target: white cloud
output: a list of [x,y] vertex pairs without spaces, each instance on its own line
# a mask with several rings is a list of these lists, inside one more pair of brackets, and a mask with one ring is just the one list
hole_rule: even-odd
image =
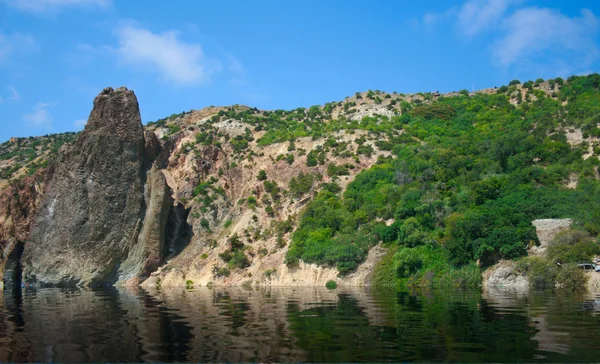
[[446,20],[454,17],[456,13],[457,9],[454,7],[452,7],[443,12],[439,13],[435,13],[431,12],[425,13],[421,19],[413,19],[408,22],[413,26],[419,28],[431,29],[439,23]]
[[461,31],[470,36],[474,35],[494,25],[498,20],[502,18],[510,6],[521,2],[521,0],[471,0],[466,2],[465,2],[458,13],[457,23]]
[[154,33],[136,25],[127,24],[116,27],[114,31],[119,44],[116,50],[122,63],[138,68],[146,67],[159,73],[164,80],[182,85],[203,84],[208,83],[210,79],[210,73],[220,68],[220,64],[205,57],[201,45],[196,43],[187,43],[179,38],[179,33],[175,31],[168,31],[161,33]]
[[453,19],[457,30],[461,35],[471,38],[486,32],[486,36],[491,38],[490,47],[492,62],[501,67],[513,66],[523,69],[534,69],[547,75],[570,75],[587,69],[600,57],[600,52],[595,41],[598,31],[600,20],[590,10],[582,9],[581,15],[571,17],[553,9],[540,7],[522,6],[525,0],[468,0],[458,7],[452,7],[441,13],[426,13],[417,24],[431,27],[447,17]]
[[112,2],[111,0],[0,0],[9,6],[22,11],[40,14],[52,14],[67,8],[105,8],[110,6]]
[[49,112],[49,108],[53,107],[53,104],[40,102],[36,104],[34,110],[30,113],[23,115],[23,120],[30,126],[38,128],[48,128],[52,126],[52,118]]
[[74,126],[76,130],[80,130],[84,128],[87,123],[87,120],[85,119],[79,119],[75,121],[73,125]]
[[230,54],[229,54],[227,58],[228,58],[228,67],[231,72],[236,74],[241,75],[245,74],[245,69],[241,61],[237,58]]
[[531,7],[518,10],[503,21],[502,28],[503,33],[493,46],[493,54],[498,63],[505,66],[518,62],[522,58],[527,58],[545,51],[556,52],[569,52],[577,54],[581,65],[587,65],[598,57],[598,49],[594,41],[598,28],[599,20],[591,11],[583,9],[580,17],[571,18],[551,9]]
[[0,33],[0,62],[5,61],[9,56],[33,50],[36,48],[36,43],[34,39],[30,36],[24,35],[18,33],[8,34],[4,34]]
[[17,101],[20,100],[20,95],[17,91],[14,86],[10,85],[8,85],[8,89],[10,93],[10,95],[9,100],[13,101]]

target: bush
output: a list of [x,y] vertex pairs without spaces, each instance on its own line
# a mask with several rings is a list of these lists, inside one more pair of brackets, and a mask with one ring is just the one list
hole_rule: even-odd
[[509,86],[517,85],[521,83],[519,80],[515,79],[516,80],[513,80],[509,82]]
[[336,289],[337,287],[337,283],[335,281],[331,280],[330,280],[326,282],[325,287],[328,289]]
[[247,267],[251,264],[250,263],[248,259],[242,250],[238,250],[232,254],[230,259],[228,263],[228,267],[231,269],[239,268],[242,269]]
[[269,268],[271,269],[267,269],[264,273],[264,276],[268,279],[270,279],[272,275],[276,273],[277,269],[275,268]]
[[262,170],[261,169],[258,173],[257,178],[259,181],[264,181],[268,178],[267,177],[266,171]]
[[570,263],[561,266],[558,270],[558,272],[555,279],[557,288],[562,289],[569,291],[585,291],[587,283],[587,278],[583,270],[574,263]]
[[595,240],[590,237],[588,233],[582,230],[577,230],[571,229],[559,233],[555,238],[547,250],[547,257],[551,262],[564,264],[567,263],[578,263],[590,261],[593,256],[600,253],[600,246]]
[[399,278],[408,278],[419,270],[422,266],[423,262],[420,256],[413,250],[409,248],[405,248],[397,251],[395,258],[395,264],[396,276]]
[[420,116],[428,120],[434,119],[449,120],[453,118],[456,113],[455,109],[451,106],[446,104],[438,103],[433,103],[433,104],[417,106],[411,112],[411,116]]
[[226,277],[230,275],[230,271],[229,268],[225,267],[220,267],[214,266],[213,269],[213,273],[215,277]]
[[310,191],[314,183],[314,175],[310,173],[300,173],[297,177],[293,177],[290,181],[289,188],[290,192],[294,198],[299,198]]
[[557,265],[539,257],[527,257],[520,260],[517,264],[517,268],[522,272],[526,273],[529,279],[530,287],[536,289],[550,289],[554,288],[559,269]]
[[209,221],[205,218],[203,218],[200,222],[200,226],[206,230],[210,230],[210,226]]

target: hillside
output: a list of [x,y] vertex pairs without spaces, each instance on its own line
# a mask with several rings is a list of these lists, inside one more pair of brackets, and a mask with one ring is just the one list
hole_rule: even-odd
[[[600,119],[600,75],[595,75],[521,83],[513,80],[508,86],[471,92],[402,94],[373,91],[358,93],[341,101],[308,108],[266,111],[239,105],[194,110],[146,124],[146,129],[156,134],[162,151],[155,164],[165,178],[172,197],[172,212],[166,225],[167,250],[156,270],[139,283],[152,286],[221,284],[310,285],[335,280],[340,284],[363,285],[447,284],[478,285],[482,269],[502,259],[517,259],[526,255],[528,247],[539,244],[532,221],[541,218],[572,218],[579,238],[569,240],[565,252],[585,246],[585,252],[560,258],[574,261],[600,253],[595,237],[600,233],[599,155]],[[36,138],[13,140],[0,145],[0,187],[13,196],[16,185],[27,183],[27,174],[38,184],[47,160],[52,160],[60,144],[72,141],[74,133]],[[3,209],[5,216],[0,218],[3,257],[8,257],[15,241],[28,234],[14,233],[12,210]]]

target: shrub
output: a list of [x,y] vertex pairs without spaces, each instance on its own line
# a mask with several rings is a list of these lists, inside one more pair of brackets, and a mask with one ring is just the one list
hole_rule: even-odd
[[547,250],[547,257],[551,262],[564,264],[567,263],[579,263],[588,261],[595,255],[600,253],[600,245],[590,237],[588,233],[582,230],[571,229],[559,233],[551,244]]
[[529,280],[530,287],[537,289],[550,289],[554,288],[557,275],[558,275],[558,266],[540,257],[529,257],[521,259],[516,266],[521,272],[527,273]]
[[310,191],[314,183],[314,175],[310,173],[300,173],[297,177],[293,177],[290,181],[289,188],[290,192],[294,198],[299,198]]
[[420,116],[428,120],[434,119],[449,120],[455,116],[456,112],[454,108],[450,105],[439,103],[434,103],[432,104],[416,106],[411,112],[411,116]]
[[574,263],[570,263],[561,266],[558,270],[558,272],[555,279],[557,288],[562,289],[569,291],[586,291],[587,278],[583,270]]
[[262,170],[261,169],[258,173],[257,178],[259,181],[264,181],[268,178],[267,177],[266,171]]
[[213,275],[216,277],[226,277],[230,275],[230,271],[229,268],[225,267],[220,267],[214,266],[213,269]]
[[242,269],[247,267],[251,264],[250,263],[248,259],[242,250],[238,250],[233,253],[228,263],[228,267],[231,269],[238,268]]
[[519,80],[515,79],[516,80],[513,80],[509,82],[509,86],[517,85],[521,83]]
[[337,284],[334,280],[330,280],[326,282],[325,287],[328,289],[335,289],[337,288]]
[[423,262],[420,256],[413,250],[409,248],[405,248],[397,251],[395,258],[395,264],[396,276],[399,278],[405,278],[409,277],[418,271],[422,266]]
[[224,228],[228,228],[232,223],[232,221],[233,220],[230,219],[226,220],[224,224]]
[[330,163],[327,168],[327,172],[328,176],[332,177],[336,176],[347,175],[349,174],[348,169],[344,166],[338,166],[334,163]]
[[203,218],[200,222],[200,226],[206,230],[210,230],[210,226],[209,221],[205,218]]
[[267,279],[271,278],[272,275],[276,273],[277,269],[275,268],[269,268],[271,269],[267,269],[264,273],[264,275]]

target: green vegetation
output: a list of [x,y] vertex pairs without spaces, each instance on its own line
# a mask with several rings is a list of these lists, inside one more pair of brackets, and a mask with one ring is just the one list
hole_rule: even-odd
[[38,170],[46,168],[49,160],[56,156],[59,150],[64,144],[72,142],[78,133],[69,132],[60,134],[47,135],[39,137],[17,138],[0,144],[0,161],[5,161],[12,160],[8,167],[0,169],[0,179],[11,179],[21,168],[25,167],[25,175],[29,176],[35,174]]
[[267,179],[267,175],[265,171],[264,170],[260,170],[258,174],[257,179],[260,181],[265,181]]
[[325,285],[327,289],[336,289],[337,287],[337,283],[333,280],[328,280]]
[[[453,284],[466,286],[479,284],[479,268],[474,264],[478,259],[484,267],[503,259],[516,259],[525,255],[527,247],[538,243],[531,221],[538,218],[571,218],[593,238],[600,233],[600,185],[593,176],[599,163],[597,156],[583,160],[582,155],[587,147],[569,146],[565,130],[579,128],[594,136],[600,116],[600,74],[583,77],[571,77],[558,92],[559,98],[546,97],[543,92],[536,92],[536,99],[523,100],[517,107],[509,102],[514,86],[505,93],[464,95],[453,97],[439,97],[434,101],[411,107],[412,111],[394,119],[405,133],[401,135],[390,133],[386,147],[394,157],[379,159],[375,166],[360,173],[340,196],[324,187],[301,215],[286,258],[287,264],[295,264],[300,260],[338,268],[342,275],[353,271],[366,257],[369,248],[378,242],[399,248],[382,274],[394,273],[394,284]],[[310,191],[314,182],[304,174],[290,184],[290,193],[297,199]],[[591,252],[591,243],[585,242],[569,251],[569,257]],[[570,175],[578,176],[579,182],[576,189],[565,188]],[[563,260],[566,253],[557,246],[556,256]],[[332,165],[330,175],[338,175],[338,166]],[[314,165],[317,158],[314,152],[307,164]],[[358,146],[365,145],[362,140],[357,140]]]
[[228,242],[230,246],[229,249],[219,254],[219,257],[228,264],[228,269],[233,269],[237,268],[242,269],[248,267],[250,263],[244,252],[245,246],[236,233],[228,238]]
[[600,254],[600,246],[597,239],[591,237],[588,231],[580,229],[572,229],[561,232],[557,235],[549,246],[545,257],[525,257],[519,260],[517,264],[517,269],[521,272],[527,274],[529,278],[531,287],[537,289],[551,289],[555,287],[561,288],[570,291],[576,291],[585,289],[587,279],[584,274],[582,269],[577,266],[578,263],[589,262],[593,256]]
[[277,269],[275,268],[269,268],[271,269],[267,269],[264,273],[264,276],[268,279],[270,279],[272,275],[276,273]]
[[291,194],[294,198],[300,198],[311,190],[315,181],[315,175],[310,173],[300,173],[298,176],[294,177],[290,180],[289,186],[289,190]]

